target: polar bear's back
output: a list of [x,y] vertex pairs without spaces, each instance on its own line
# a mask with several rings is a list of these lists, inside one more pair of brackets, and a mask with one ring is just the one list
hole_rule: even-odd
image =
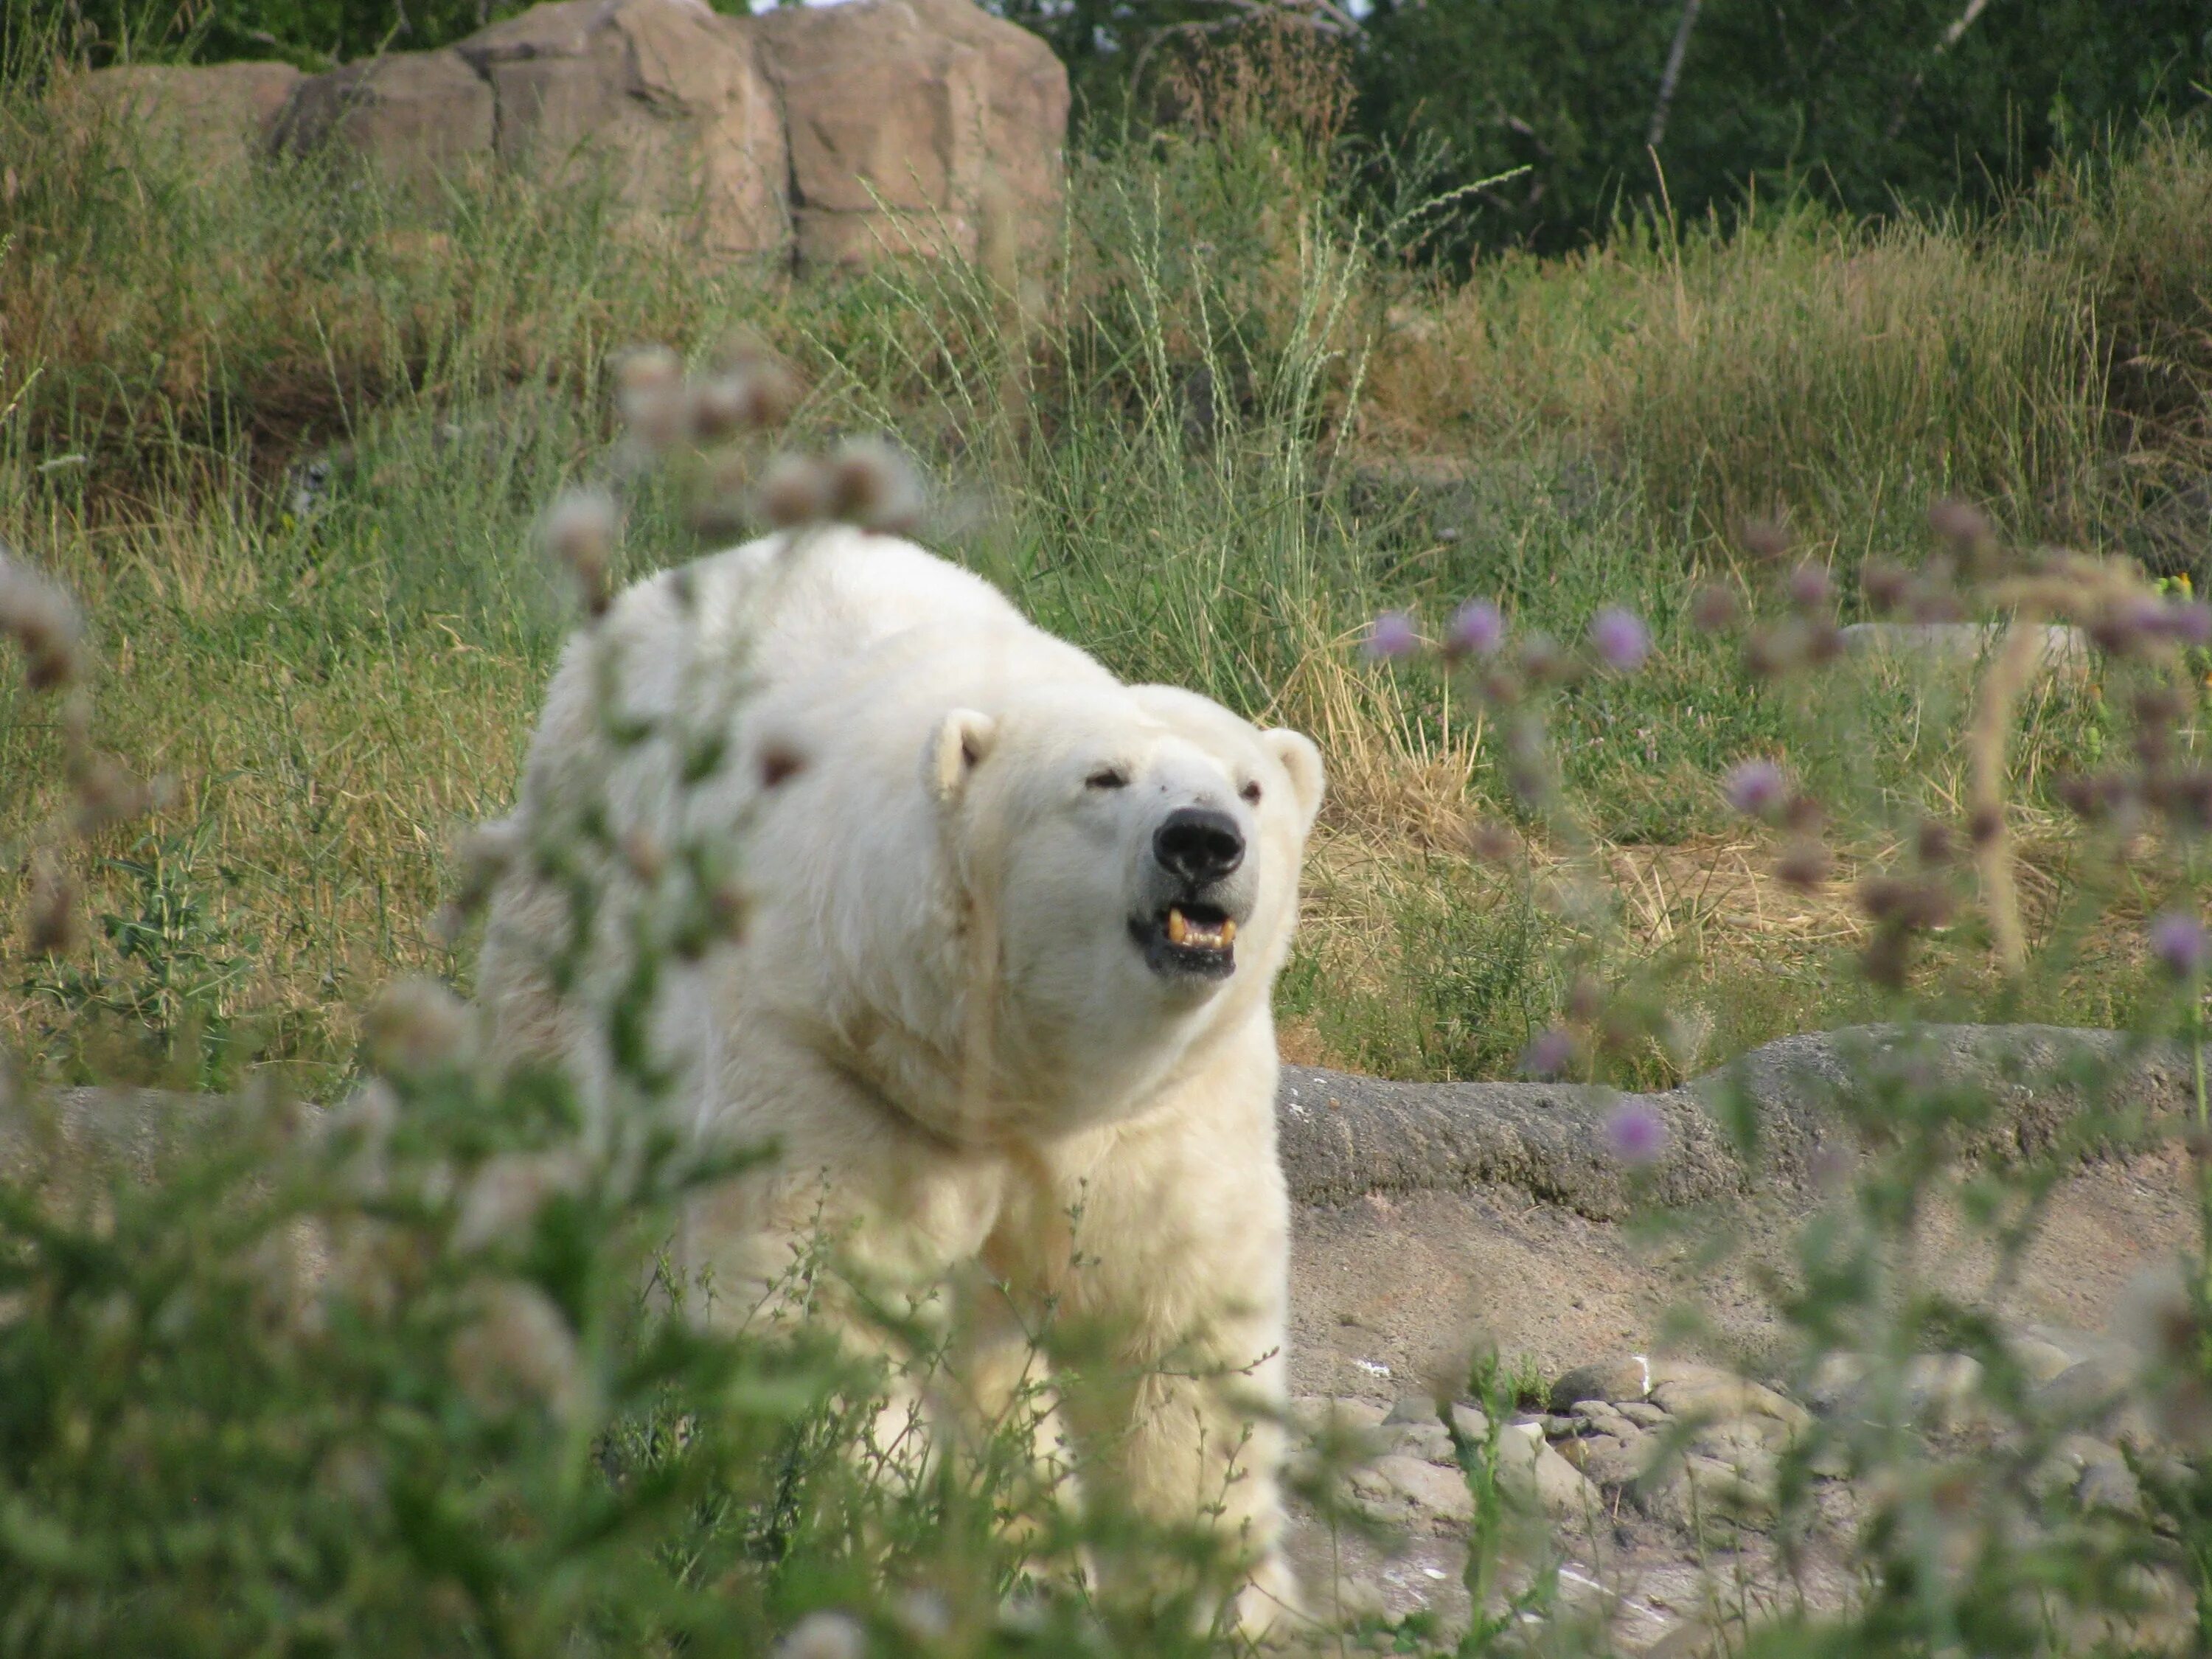
[[816,532],[797,540],[771,536],[703,562],[693,569],[702,643],[750,633],[752,657],[767,689],[811,676],[825,665],[858,660],[886,638],[915,628],[1028,630],[1029,624],[996,588],[984,580],[904,540],[840,526]]

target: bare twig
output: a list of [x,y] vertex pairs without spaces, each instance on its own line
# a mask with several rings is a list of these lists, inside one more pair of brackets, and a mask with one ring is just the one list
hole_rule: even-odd
[[[1676,91],[1689,42],[1701,9],[1702,0],[1685,0],[1682,14],[1666,61],[1647,135],[1647,147],[1656,148],[1663,139],[1671,103]],[[1986,0],[1977,0],[1977,3],[1986,3]]]
[[[1969,0],[1963,11],[1945,29],[1930,54],[1930,62],[1955,46],[1990,3],[1990,0]],[[1894,104],[1884,137],[1893,140],[1901,130],[1906,118],[1911,102],[1924,83],[1929,66],[1924,63],[1914,74]]]

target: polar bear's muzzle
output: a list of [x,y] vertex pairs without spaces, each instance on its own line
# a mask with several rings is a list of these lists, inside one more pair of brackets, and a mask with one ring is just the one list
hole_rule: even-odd
[[1245,840],[1241,828],[1231,815],[1211,807],[1187,806],[1170,813],[1155,830],[1151,847],[1155,903],[1129,920],[1130,933],[1154,973],[1166,979],[1222,979],[1234,972],[1237,927],[1250,914],[1250,881],[1235,879],[1244,864]]

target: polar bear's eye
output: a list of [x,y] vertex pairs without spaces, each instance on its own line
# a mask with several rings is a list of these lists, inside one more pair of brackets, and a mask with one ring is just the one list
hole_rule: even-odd
[[1108,767],[1096,771],[1085,779],[1085,787],[1094,789],[1117,789],[1126,787],[1129,781],[1127,773],[1118,768]]
[[1261,786],[1256,780],[1243,784],[1239,792],[1241,796],[1247,803],[1256,805],[1261,801],[1262,794]]

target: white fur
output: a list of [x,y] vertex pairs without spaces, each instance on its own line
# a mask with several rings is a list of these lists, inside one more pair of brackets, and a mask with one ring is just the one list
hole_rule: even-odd
[[[689,1222],[688,1265],[713,1270],[724,1308],[743,1314],[764,1299],[805,1239],[826,1225],[863,1272],[922,1293],[967,1263],[982,1264],[965,1365],[986,1409],[1021,1365],[1019,1331],[1045,1308],[1113,1330],[1123,1381],[1069,1392],[1062,1407],[1079,1445],[1163,1518],[1185,1521],[1211,1505],[1250,1553],[1258,1598],[1285,1595],[1276,1483],[1286,1296],[1287,1205],[1273,1134],[1277,1061],[1268,992],[1289,945],[1302,848],[1322,788],[1318,754],[1297,733],[1259,731],[1206,699],[1169,688],[1123,686],[1086,654],[1034,629],[990,586],[902,541],[842,530],[753,544],[635,586],[563,659],[529,761],[518,820],[533,842],[562,835],[587,801],[603,801],[614,837],[671,852],[696,844],[733,858],[751,903],[742,938],[663,976],[653,1024],[688,1119],[707,1135],[777,1144],[778,1161],[733,1182]],[[575,993],[556,1000],[544,969],[568,933],[567,901],[528,860],[496,893],[480,977],[499,1052],[559,1055],[605,1114],[629,1099],[598,1037],[599,1015],[629,961],[626,939],[654,888],[610,859],[590,865],[602,902]],[[1243,832],[1257,892],[1226,981],[1193,983],[1156,976],[1128,933],[1133,896],[1161,816],[1191,803],[1229,811]],[[676,780],[684,745],[715,732],[727,739],[723,764],[688,792]],[[1087,781],[1112,769],[1126,787]]]

